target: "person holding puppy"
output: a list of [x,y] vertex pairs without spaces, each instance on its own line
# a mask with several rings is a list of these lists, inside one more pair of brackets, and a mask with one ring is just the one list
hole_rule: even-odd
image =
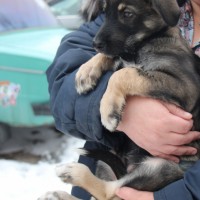
[[[200,133],[195,131],[190,131],[193,125],[192,116],[188,113],[174,105],[168,104],[154,99],[139,97],[129,97],[124,111],[123,118],[118,127],[119,132],[111,133],[102,126],[100,119],[99,106],[102,96],[106,89],[107,83],[113,72],[109,71],[103,76],[95,89],[86,95],[78,95],[75,88],[75,76],[78,68],[96,53],[92,45],[93,38],[103,22],[105,16],[95,9],[95,15],[100,14],[95,20],[85,24],[78,30],[65,36],[62,41],[52,64],[47,71],[47,76],[49,83],[50,100],[52,113],[55,119],[56,128],[62,132],[87,140],[85,144],[86,148],[94,148],[107,149],[111,148],[118,149],[123,143],[124,135],[126,135],[138,145],[148,151],[152,155],[168,159],[179,162],[178,156],[183,155],[194,155],[197,151],[196,149],[185,145],[196,139],[200,139]],[[172,200],[176,198],[183,200],[186,199],[200,198],[198,187],[200,184],[200,162],[197,162],[195,166],[187,171],[183,179],[174,183],[155,193],[138,191],[128,188],[119,189],[116,193],[123,199],[128,200],[134,199],[135,200],[157,200],[168,199]],[[196,54],[200,55],[199,45],[195,44],[199,42],[200,34],[200,27],[198,24],[200,9],[200,0],[179,1],[182,10],[182,14],[179,25],[183,35],[190,44]],[[73,195],[85,200],[90,199],[90,195],[78,188],[74,188],[72,192]],[[81,157],[79,161],[87,165],[95,173],[95,162],[88,158]],[[94,4],[86,4],[87,9],[84,14],[90,19],[95,17],[87,13],[90,9],[94,8]],[[97,5],[100,0],[96,0]],[[95,1],[87,1],[90,3]]]

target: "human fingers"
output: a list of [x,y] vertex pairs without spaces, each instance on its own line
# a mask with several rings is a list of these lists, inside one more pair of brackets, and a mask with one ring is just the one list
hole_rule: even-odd
[[168,145],[164,145],[163,147],[162,145],[161,151],[153,151],[150,153],[154,156],[169,160],[173,161],[177,163],[179,163],[180,159],[178,158],[183,155],[195,155],[197,153],[197,149],[193,148],[195,147],[185,146],[176,146]]
[[193,147],[185,145],[193,141],[194,140],[200,139],[200,132],[195,131],[191,131],[184,135],[175,133],[170,133],[167,135],[169,136],[164,139],[165,143],[163,143],[159,145],[161,147],[156,146],[156,147],[149,149],[148,145],[146,148],[152,155],[177,162],[179,161],[178,156],[187,155],[194,155],[197,153],[197,149]]
[[163,146],[161,154],[162,153],[168,155],[175,156],[190,155],[195,155],[197,153],[197,149],[193,147],[187,146],[178,146],[166,145],[164,146]]
[[116,195],[125,200],[129,200],[130,199],[131,200],[131,195],[133,197],[134,195],[135,200],[137,198],[136,195],[137,195],[137,191],[133,189],[131,189],[127,187],[122,187],[124,188],[120,188],[116,191]]
[[193,121],[192,119],[188,120],[186,120],[182,118],[178,117],[174,115],[171,115],[168,119],[167,124],[168,122],[168,126],[165,127],[168,128],[170,132],[173,132],[183,134],[187,133],[192,129],[193,125]]
[[187,120],[192,119],[192,114],[188,112],[185,111],[179,107],[173,104],[168,103],[164,102],[161,103],[167,108],[170,113],[177,116],[178,117],[180,117]]
[[153,135],[155,136],[147,138],[152,140],[142,140],[142,142],[138,142],[138,145],[141,146],[151,154],[155,156],[161,157],[170,160],[174,160],[172,161],[177,162],[179,161],[178,156],[187,155],[194,155],[197,153],[197,149],[193,147],[184,144],[188,144],[194,140],[200,139],[200,132],[195,131],[191,131],[186,134],[182,134],[170,132],[166,134],[157,135]]
[[123,187],[121,188],[116,191],[116,195],[123,199],[124,200],[133,200],[133,196],[134,198],[134,200],[154,200],[153,194],[152,192],[148,192],[140,191],[130,188],[126,187]]
[[165,142],[166,144],[178,146],[188,144],[192,142],[193,141],[200,139],[200,132],[196,131],[190,131],[185,134],[174,133],[172,132],[168,134],[168,138],[166,138]]
[[172,161],[177,163],[181,162],[180,161],[179,157],[172,155],[165,154],[161,152],[155,152],[157,153],[152,153],[152,155],[157,157]]

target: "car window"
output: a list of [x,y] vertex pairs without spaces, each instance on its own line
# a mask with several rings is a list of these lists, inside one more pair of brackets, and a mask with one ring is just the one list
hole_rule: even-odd
[[0,0],[0,31],[6,31],[16,29],[28,28],[32,27],[51,26],[57,26],[58,24],[57,20],[56,19],[47,6],[43,0]]
[[72,30],[72,29],[76,29],[84,22],[79,14],[79,12],[82,2],[86,0],[46,0],[45,1],[49,6],[49,7],[54,15],[56,16],[56,18],[60,24],[61,25],[66,28]]
[[77,15],[81,4],[81,0],[44,0],[49,4],[50,8],[54,14],[54,15],[58,16],[73,15]]

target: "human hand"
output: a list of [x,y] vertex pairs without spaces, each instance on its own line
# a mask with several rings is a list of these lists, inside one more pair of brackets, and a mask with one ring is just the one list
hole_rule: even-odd
[[130,188],[126,187],[123,187],[121,188],[116,191],[116,195],[123,199],[124,200],[134,200],[132,199],[137,200],[154,200],[153,194],[152,192],[148,192],[140,191]]
[[197,150],[194,147],[184,146],[194,140],[200,139],[200,132],[190,131],[193,125],[192,115],[176,106],[162,101],[144,97],[135,97],[128,97],[126,105],[123,112],[122,119],[117,128],[117,130],[123,131],[127,136],[139,146],[144,149],[148,151],[152,155],[160,157],[178,162],[179,160],[178,156],[185,155],[191,155],[196,154]]

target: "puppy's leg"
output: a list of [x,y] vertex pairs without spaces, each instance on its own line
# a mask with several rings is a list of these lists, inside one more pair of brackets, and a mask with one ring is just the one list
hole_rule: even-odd
[[102,98],[100,106],[101,119],[102,123],[108,130],[113,131],[115,130],[118,124],[121,119],[122,110],[125,105],[126,96],[129,95],[139,95],[146,96],[148,89],[149,91],[150,84],[151,84],[149,80],[138,71],[138,69],[134,68],[124,68],[120,70],[115,72],[111,77],[108,84],[107,89]]
[[84,189],[97,199],[100,200],[119,200],[119,198],[115,196],[115,190],[120,186],[118,181],[108,182],[105,181],[100,179],[93,175],[89,169],[89,168],[82,164],[78,163],[72,163],[74,164],[62,165],[57,167],[56,170],[57,175],[65,182],[70,183],[73,185],[78,186]]
[[173,103],[179,106],[182,99],[186,98],[187,94],[182,89],[180,93],[176,91],[175,88],[182,88],[181,81],[178,81],[176,77],[167,73],[160,71],[153,70],[145,71],[141,70],[139,66],[133,66],[133,68],[127,67],[117,71],[112,75],[110,79],[108,84],[107,89],[102,98],[100,106],[101,119],[102,123],[108,130],[113,131],[115,130],[118,124],[121,119],[122,112],[125,105],[125,101],[127,96],[132,96],[136,95],[150,97],[160,99],[168,102]]
[[125,186],[145,191],[155,191],[164,187],[172,182],[173,182],[182,178],[183,176],[183,172],[176,163],[161,158],[151,157],[146,157],[143,162],[142,162],[129,174],[123,177],[120,181],[123,182],[123,186]]
[[114,61],[113,59],[106,56],[103,54],[99,53],[93,57],[87,62],[80,67],[76,75],[76,87],[77,91],[79,94],[86,93],[94,88],[96,85],[103,72],[113,68],[114,66]]
[[61,191],[51,191],[53,192],[48,192],[37,199],[38,200],[81,200],[77,198],[68,194],[67,192]]

